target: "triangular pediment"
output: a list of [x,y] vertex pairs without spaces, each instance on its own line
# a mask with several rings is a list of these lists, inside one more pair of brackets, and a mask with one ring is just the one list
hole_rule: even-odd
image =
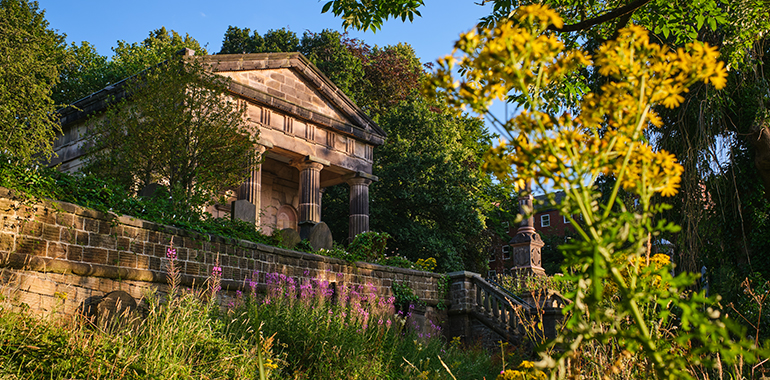
[[328,127],[371,143],[375,145],[381,145],[387,135],[373,121],[334,84],[300,53],[261,53],[253,54],[212,55],[203,58],[217,74],[231,78],[230,91],[234,94],[279,110],[308,121]]

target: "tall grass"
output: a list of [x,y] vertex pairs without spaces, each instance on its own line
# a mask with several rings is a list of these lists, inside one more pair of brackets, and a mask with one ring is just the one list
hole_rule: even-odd
[[[204,288],[197,292],[178,288],[172,274],[170,293],[162,296],[148,293],[141,303],[143,311],[124,314],[109,321],[88,321],[81,317],[63,317],[55,312],[46,316],[33,316],[11,296],[0,299],[0,379],[257,379],[262,375],[271,379],[413,379],[494,379],[500,370],[499,360],[480,348],[469,348],[455,341],[449,344],[444,341],[438,328],[429,321],[432,331],[421,332],[415,331],[415,316],[409,312],[395,313],[392,297],[382,297],[380,290],[371,285],[334,287],[326,281],[310,281],[303,283],[279,274],[268,274],[266,284],[248,281],[252,291],[236,295],[227,306],[216,303],[219,286],[215,272]],[[173,250],[168,256],[173,270]],[[266,285],[267,293],[256,292]]]
[[93,324],[74,318],[62,318],[55,314],[40,318],[32,315],[7,300],[0,304],[0,379],[213,379],[254,378],[258,370],[255,339],[244,336],[237,338],[227,334],[225,321],[210,316],[216,308],[212,303],[202,302],[198,294],[186,292],[162,304],[156,299],[147,299],[147,316],[123,315],[123,321],[109,324]]

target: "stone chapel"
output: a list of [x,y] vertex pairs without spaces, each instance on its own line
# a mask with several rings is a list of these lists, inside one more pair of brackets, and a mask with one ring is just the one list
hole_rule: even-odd
[[[237,200],[246,201],[255,206],[256,220],[266,234],[270,234],[277,230],[292,228],[304,235],[316,224],[322,221],[321,210],[322,189],[347,182],[350,187],[349,238],[369,230],[369,185],[378,178],[372,174],[374,147],[384,144],[386,133],[374,122],[316,67],[300,53],[261,53],[257,54],[214,55],[199,57],[216,73],[230,78],[229,95],[247,104],[247,115],[254,131],[259,133],[258,151],[263,154],[263,161],[237,191]],[[106,108],[108,97],[121,98],[123,81],[107,87],[78,101],[61,112],[62,135],[58,137],[54,147],[56,155],[51,164],[60,164],[60,170],[76,172],[83,164],[84,146],[83,137],[88,117]],[[231,212],[229,205],[220,205],[209,209],[216,216],[225,216]],[[189,49],[184,54],[193,55]]]

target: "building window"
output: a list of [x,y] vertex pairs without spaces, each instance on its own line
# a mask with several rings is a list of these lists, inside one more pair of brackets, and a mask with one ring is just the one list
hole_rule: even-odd
[[541,227],[549,227],[550,225],[550,215],[546,214],[545,215],[541,215],[540,220],[541,218]]
[[502,222],[502,227],[507,229],[509,226],[509,222],[505,221],[506,222]]
[[506,245],[502,246],[502,252],[503,260],[509,260],[510,258],[510,246]]
[[563,220],[564,224],[569,224],[570,222],[568,218],[565,217],[567,216],[563,216]]
[[493,252],[492,252],[489,257],[489,262],[494,262],[496,258],[496,254]]
[[488,278],[494,279],[496,276],[496,271],[494,270],[489,270],[488,273]]

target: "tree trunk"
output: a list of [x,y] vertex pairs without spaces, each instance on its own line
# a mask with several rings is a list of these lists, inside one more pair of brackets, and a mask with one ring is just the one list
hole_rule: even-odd
[[765,198],[770,200],[770,128],[766,127],[766,122],[763,122],[760,129],[754,132],[751,137],[751,142],[755,149],[755,165],[765,187]]

